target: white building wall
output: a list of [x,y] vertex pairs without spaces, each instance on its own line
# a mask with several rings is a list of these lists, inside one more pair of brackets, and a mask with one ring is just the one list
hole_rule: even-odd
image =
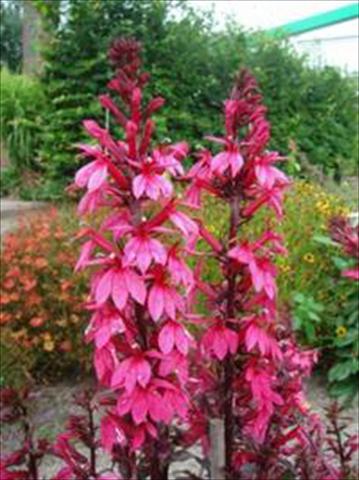
[[298,52],[308,54],[309,59],[312,64],[321,66],[328,65],[335,66],[350,74],[354,74],[359,72],[359,41],[358,37],[359,27],[359,18],[298,35],[291,38],[291,42]]

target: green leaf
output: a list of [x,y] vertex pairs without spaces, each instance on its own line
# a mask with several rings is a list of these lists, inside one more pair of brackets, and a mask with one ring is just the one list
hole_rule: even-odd
[[330,382],[343,380],[345,379],[352,374],[352,369],[353,365],[351,360],[343,362],[339,363],[338,363],[329,370],[329,375],[328,377]]

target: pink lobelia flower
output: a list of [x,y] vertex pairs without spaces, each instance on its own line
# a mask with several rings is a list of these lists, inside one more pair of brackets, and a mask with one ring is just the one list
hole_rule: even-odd
[[251,275],[252,283],[256,292],[261,292],[263,289],[270,299],[274,298],[276,294],[276,282],[275,284],[276,269],[269,259],[264,257],[256,257],[253,252],[253,246],[244,243],[243,245],[232,248],[228,253],[229,258],[233,258],[240,263],[247,264]]
[[119,363],[116,353],[116,349],[112,342],[108,342],[104,347],[96,349],[94,355],[94,360],[95,370],[100,383],[107,386],[110,385],[113,372]]
[[152,260],[159,264],[165,265],[167,254],[165,247],[158,240],[151,237],[149,233],[145,230],[138,229],[134,236],[129,240],[124,249],[124,262],[128,265],[134,263],[144,274],[148,269]]
[[171,375],[176,374],[179,380],[180,384],[185,384],[188,379],[188,373],[189,367],[187,358],[177,350],[173,349],[170,354],[164,354],[160,356],[159,374],[164,377]]
[[270,419],[274,412],[276,405],[282,405],[283,401],[282,397],[272,389],[272,376],[264,370],[253,365],[247,365],[245,376],[246,381],[250,384],[250,387],[255,404],[256,416],[252,422],[248,425],[248,429],[254,439],[259,442],[263,442]]
[[131,394],[135,388],[137,384],[145,388],[148,384],[152,376],[150,363],[144,358],[144,355],[140,353],[127,358],[120,363],[115,370],[111,380],[111,386],[114,388],[119,388],[124,387],[128,395]]
[[289,182],[289,181],[284,173],[272,165],[276,162],[280,160],[279,156],[277,152],[269,152],[255,158],[255,165],[254,170],[258,181],[260,185],[269,189],[273,187],[275,183],[279,182],[284,184]]
[[228,353],[230,353],[233,355],[237,352],[239,340],[237,333],[221,324],[217,324],[209,328],[202,338],[202,345],[204,349],[207,353],[213,353],[219,360],[223,360]]
[[249,264],[249,269],[251,274],[253,285],[257,293],[264,290],[270,299],[273,299],[276,295],[277,289],[275,279],[276,274],[276,270],[274,266],[270,260],[266,258],[255,258],[257,259]]
[[173,281],[177,285],[181,284],[188,288],[192,286],[194,281],[193,273],[192,271],[185,262],[178,254],[176,246],[175,246],[170,249],[168,254],[167,267]]
[[143,280],[133,269],[125,267],[125,268],[114,266],[104,272],[98,282],[95,289],[95,299],[98,306],[102,305],[107,301],[110,296],[118,309],[122,310],[126,305],[129,295],[135,300],[142,305],[145,303],[146,295],[146,288]]
[[115,445],[119,445],[123,446],[127,444],[126,434],[118,418],[113,415],[109,414],[101,418],[101,423],[100,427],[101,431],[101,443],[104,449],[110,453],[111,453]]
[[243,165],[244,161],[242,156],[239,151],[238,145],[232,142],[226,142],[226,150],[214,156],[211,163],[211,168],[213,172],[217,173],[222,175],[226,170],[230,168],[231,172],[233,178],[238,174]]
[[180,352],[184,355],[187,355],[189,348],[190,342],[190,338],[188,333],[181,324],[173,321],[168,321],[162,328],[159,334],[158,338],[158,342],[160,349],[164,354],[168,354],[172,352],[175,346],[179,352]]
[[105,182],[107,178],[108,173],[108,169],[106,161],[101,160],[95,160],[95,161],[88,163],[77,172],[75,178],[75,183],[78,187],[83,188],[86,186],[90,192],[92,192],[100,188]]
[[147,157],[141,166],[141,173],[134,178],[133,183],[133,192],[136,198],[139,198],[145,194],[153,200],[157,200],[159,196],[170,197],[172,193],[172,185],[162,174],[164,169],[158,166],[151,157]]
[[355,280],[359,280],[359,267],[355,267],[357,268],[349,269],[348,269],[342,272],[342,276]]
[[148,301],[148,306],[149,312],[154,321],[158,321],[164,312],[174,321],[176,317],[176,310],[182,311],[184,307],[183,300],[177,291],[167,283],[166,276],[166,272],[163,267],[158,265],[153,268],[154,282],[149,292]]
[[110,341],[113,336],[126,331],[126,328],[123,319],[117,310],[108,308],[96,309],[92,317],[89,325],[85,333],[85,338],[87,342],[94,340],[96,347],[101,349],[103,347]]
[[168,421],[171,416],[171,409],[167,402],[164,401],[162,396],[157,388],[152,383],[145,388],[137,386],[130,394],[126,393],[120,396],[117,403],[117,413],[122,416],[130,412],[135,425],[138,425],[150,418],[155,422],[164,421],[168,422]]
[[246,347],[249,352],[253,350],[257,346],[262,356],[269,356],[279,361],[282,357],[282,355],[275,338],[268,334],[266,330],[264,324],[262,328],[256,323],[259,321],[265,322],[264,318],[254,318],[250,321],[249,321],[245,331],[245,343]]

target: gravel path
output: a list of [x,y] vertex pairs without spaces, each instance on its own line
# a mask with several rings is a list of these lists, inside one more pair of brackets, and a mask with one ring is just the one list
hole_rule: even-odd
[[[54,440],[57,434],[63,431],[66,420],[69,414],[76,413],[76,409],[73,405],[72,396],[85,386],[90,387],[90,383],[71,385],[62,384],[51,386],[38,388],[31,413],[33,423],[37,426],[37,430],[40,436],[45,436],[50,440]],[[324,408],[328,403],[328,399],[323,380],[318,376],[314,376],[307,385],[308,399],[313,409],[317,412],[324,418]],[[1,433],[1,451],[3,454],[12,450],[18,446],[19,438],[19,432],[13,427],[5,426]],[[41,480],[50,480],[61,465],[61,461],[49,456],[42,465],[42,475]],[[348,430],[351,434],[358,433],[359,415],[358,406],[355,402],[347,411],[348,416],[353,418]],[[199,474],[197,464],[186,461],[186,467],[192,471]],[[175,480],[177,477],[175,472],[184,465],[174,464],[171,469],[172,472],[171,479]],[[110,464],[105,455],[100,459],[104,466]]]

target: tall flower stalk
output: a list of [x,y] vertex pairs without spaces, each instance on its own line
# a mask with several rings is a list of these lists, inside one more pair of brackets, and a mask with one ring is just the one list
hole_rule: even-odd
[[145,102],[143,90],[149,79],[149,74],[141,71],[140,46],[135,40],[119,39],[114,42],[108,54],[115,69],[115,75],[108,86],[116,100],[109,95],[101,95],[100,102],[112,115],[111,132],[124,131],[121,140],[115,139],[109,129],[100,127],[94,120],[85,120],[84,125],[95,144],[80,145],[82,155],[90,161],[77,172],[75,184],[86,191],[79,205],[79,213],[85,216],[103,209],[105,217],[98,228],[84,227],[79,235],[84,241],[77,269],[94,268],[87,308],[93,314],[85,338],[95,346],[94,360],[98,381],[111,392],[102,400],[108,407],[101,424],[102,444],[110,453],[119,448],[123,450],[126,461],[120,473],[127,479],[138,478],[143,467],[148,464],[152,480],[167,478],[169,455],[169,427],[174,418],[186,418],[189,402],[186,386],[187,378],[187,354],[194,341],[182,321],[186,315],[185,293],[193,286],[193,274],[184,261],[188,252],[193,248],[198,232],[197,224],[184,212],[185,202],[176,197],[170,178],[183,175],[182,160],[186,157],[188,148],[186,143],[152,146],[152,138],[155,128],[152,116],[165,102],[160,96]]
[[[229,99],[224,103],[225,133],[223,137],[206,137],[220,147],[215,154],[208,150],[200,152],[198,162],[192,167],[187,176],[190,181],[186,196],[195,207],[201,206],[201,192],[213,195],[226,204],[229,212],[228,236],[217,238],[201,223],[200,234],[209,247],[208,257],[217,262],[221,273],[220,282],[208,283],[198,268],[195,290],[199,298],[205,297],[208,313],[196,319],[202,326],[202,336],[200,344],[203,364],[196,367],[200,385],[193,396],[197,401],[198,411],[202,411],[203,422],[193,419],[191,440],[205,439],[208,431],[205,423],[212,417],[223,419],[225,460],[223,478],[230,480],[241,478],[257,480],[281,478],[286,473],[301,467],[287,461],[289,442],[296,441],[303,450],[309,446],[309,439],[318,426],[318,419],[310,414],[302,391],[302,379],[309,374],[315,358],[314,352],[300,352],[290,332],[289,325],[281,320],[278,312],[275,257],[286,253],[282,238],[273,228],[283,217],[282,199],[290,180],[275,165],[282,160],[278,153],[267,151],[270,134],[270,128],[256,81],[248,71],[243,70],[237,77]],[[273,211],[274,218],[268,219],[261,234],[256,238],[249,234],[246,224],[265,206]],[[332,470],[313,452],[311,469],[321,475]],[[297,418],[302,417],[300,426]]]

